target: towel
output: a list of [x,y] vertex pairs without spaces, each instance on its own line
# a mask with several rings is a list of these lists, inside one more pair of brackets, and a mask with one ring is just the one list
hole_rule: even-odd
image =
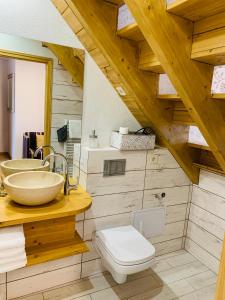
[[3,250],[7,252],[7,250],[13,248],[24,247],[25,243],[25,239],[23,229],[23,225],[20,225],[16,226],[12,226],[5,228],[1,228],[0,231],[0,252],[4,251]]
[[11,271],[17,269],[21,268],[26,266],[27,262],[27,259],[22,260],[24,259],[14,262],[4,264],[0,265],[0,273],[3,273]]
[[24,247],[19,247],[17,248],[7,249],[7,251],[3,250],[4,251],[0,251],[0,260],[9,258],[16,256],[18,256],[24,253]]
[[81,137],[81,120],[70,120],[68,121],[69,133],[69,138],[71,139],[75,138],[80,139]]
[[0,269],[2,265],[8,264],[15,263],[19,261],[23,261],[26,260],[26,256],[25,249],[23,249],[23,253],[19,254],[20,255],[13,256],[6,258],[4,258],[0,259]]
[[27,262],[27,260],[25,248],[25,238],[23,229],[23,225],[17,225],[19,226],[14,226],[3,228],[0,229],[0,273],[4,273],[10,271],[26,266]]

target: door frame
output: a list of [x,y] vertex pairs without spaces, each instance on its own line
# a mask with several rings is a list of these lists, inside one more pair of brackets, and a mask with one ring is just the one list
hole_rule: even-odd
[[21,53],[23,52],[17,52],[5,50],[0,49],[0,58],[3,57],[21,60],[40,63],[44,63],[46,67],[45,82],[45,101],[44,122],[44,141],[45,145],[50,145],[51,143],[51,128],[52,116],[51,118],[52,112],[52,94],[53,72],[53,59],[51,58],[39,56],[31,54]]

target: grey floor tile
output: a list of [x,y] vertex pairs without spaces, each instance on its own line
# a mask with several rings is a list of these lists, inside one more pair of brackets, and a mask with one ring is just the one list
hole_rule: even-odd
[[111,276],[112,275],[106,274],[108,275],[99,275],[93,276],[89,278],[84,279],[67,286],[62,287],[47,291],[43,293],[44,297],[44,300],[61,300],[63,299],[70,300],[90,294],[97,291],[105,289],[112,286],[116,284],[113,280]]
[[208,287],[207,287],[194,292],[184,296],[173,299],[175,300],[214,300],[215,298],[215,285],[213,285]]
[[183,279],[193,276],[206,271],[209,269],[201,263],[197,261],[194,262],[190,263],[185,265],[179,266],[166,271],[160,272],[157,273],[157,276],[167,284],[170,283]]
[[207,271],[193,276],[186,279],[192,287],[196,290],[212,285],[216,283],[217,279],[217,278],[216,274],[211,271]]

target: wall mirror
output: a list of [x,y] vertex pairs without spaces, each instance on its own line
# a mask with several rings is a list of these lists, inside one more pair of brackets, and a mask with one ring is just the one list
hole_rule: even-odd
[[[55,151],[63,154],[69,157],[69,174],[75,176],[73,170],[73,163],[74,149],[79,147],[81,139],[81,128],[83,105],[84,51],[80,49],[76,49],[68,47],[2,34],[3,37],[0,43],[0,161],[20,159],[25,158],[34,158],[35,152],[39,147],[46,145],[50,145],[54,147]],[[57,169],[63,169],[62,161],[57,161]],[[47,152],[39,151],[37,157],[42,158]]]

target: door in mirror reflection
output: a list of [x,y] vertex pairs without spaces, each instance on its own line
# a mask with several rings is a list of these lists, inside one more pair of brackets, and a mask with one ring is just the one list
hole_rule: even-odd
[[36,147],[44,144],[44,128],[45,100],[46,68],[44,63],[39,63],[35,62],[2,57],[0,60],[0,112],[1,117],[0,120],[0,153],[4,153],[6,157],[13,159],[19,159],[23,157],[30,158],[32,157]]

